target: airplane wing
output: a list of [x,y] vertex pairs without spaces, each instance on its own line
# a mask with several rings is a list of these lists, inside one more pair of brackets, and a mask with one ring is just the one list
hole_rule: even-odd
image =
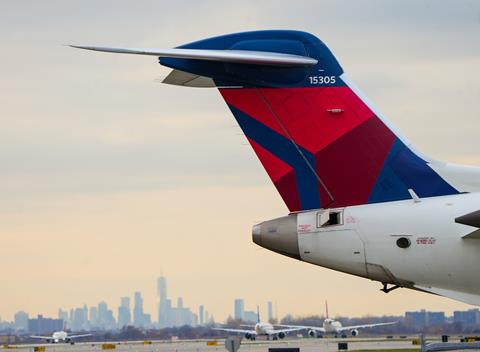
[[364,328],[370,328],[379,326],[383,326],[395,324],[398,322],[388,322],[386,323],[380,323],[368,324],[349,326],[342,326],[342,327],[337,329],[339,332],[347,330],[359,329]]
[[80,335],[68,335],[68,338],[79,338],[83,337],[92,336],[92,334],[82,334]]
[[298,330],[314,330],[320,332],[325,333],[325,329],[321,327],[311,326],[293,325],[275,325],[275,326],[291,328],[294,328]]
[[52,336],[30,336],[30,338],[43,339],[52,339]]
[[209,61],[216,61],[232,63],[259,65],[297,67],[298,66],[309,66],[317,64],[317,60],[309,57],[297,55],[263,51],[235,50],[190,49],[183,48],[165,49],[122,48],[69,45],[70,47],[80,49],[112,53],[147,55],[156,56],[162,58],[170,58],[193,59]]
[[216,330],[230,332],[246,334],[256,335],[256,331],[254,330],[239,329],[227,328],[213,328],[213,330]]

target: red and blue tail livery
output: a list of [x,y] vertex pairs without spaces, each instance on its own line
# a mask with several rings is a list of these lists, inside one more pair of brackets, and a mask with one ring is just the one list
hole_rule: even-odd
[[322,41],[309,33],[287,30],[270,30],[230,34],[190,43],[174,49],[160,50],[81,47],[85,49],[159,56],[160,64],[174,69],[164,82],[178,85],[202,87],[217,87],[278,191],[291,212],[323,208],[332,208],[409,199],[414,194],[421,198],[455,194],[460,192],[436,171],[429,160],[415,152],[368,103],[346,77],[342,68],[332,53]]
[[409,189],[420,197],[427,197],[454,194],[459,192],[429,166],[429,162],[413,151],[368,104],[348,81],[341,66],[326,45],[311,34],[297,31],[274,30],[242,33],[222,36],[185,45],[179,48],[264,51],[310,57],[317,60],[317,64],[291,67],[262,66],[228,63],[218,63],[170,58],[160,58],[161,64],[186,72],[212,78],[254,150],[290,211],[296,211],[402,200],[411,198]]

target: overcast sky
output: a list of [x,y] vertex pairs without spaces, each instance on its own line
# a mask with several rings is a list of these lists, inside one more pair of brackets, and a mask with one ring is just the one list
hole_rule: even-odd
[[58,307],[68,308],[105,300],[116,310],[120,297],[141,289],[145,297],[146,310],[156,315],[155,278],[162,272],[167,276],[171,298],[182,295],[187,306],[203,304],[220,319],[233,311],[233,298],[245,297],[248,308],[276,299],[280,316],[288,312],[300,314],[323,313],[323,301],[328,298],[333,314],[396,314],[421,308],[451,311],[465,305],[440,297],[400,289],[387,295],[379,292],[380,284],[292,260],[257,247],[251,242],[250,229],[254,223],[288,213],[216,89],[191,89],[160,85],[154,80],[169,73],[153,58],[81,52],[63,45],[74,44],[167,48],[213,35],[246,30],[288,28],[310,31],[329,45],[348,74],[390,120],[422,151],[440,160],[480,164],[480,104],[480,2],[476,1],[240,1],[4,1],[0,2],[0,123],[0,275],[0,317],[10,320],[17,309],[54,316]]

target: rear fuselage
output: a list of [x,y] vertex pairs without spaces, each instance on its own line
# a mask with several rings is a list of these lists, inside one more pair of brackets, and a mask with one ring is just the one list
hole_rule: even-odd
[[328,210],[329,221],[325,223],[324,210],[317,210],[297,213],[281,218],[265,222],[254,227],[252,240],[261,246],[306,262],[382,282],[398,285],[404,287],[421,289],[430,287],[476,295],[480,292],[480,282],[473,273],[480,267],[480,241],[476,239],[467,239],[461,238],[476,229],[472,227],[455,223],[457,217],[478,210],[480,203],[480,193],[426,198],[416,202],[412,200],[354,206]]

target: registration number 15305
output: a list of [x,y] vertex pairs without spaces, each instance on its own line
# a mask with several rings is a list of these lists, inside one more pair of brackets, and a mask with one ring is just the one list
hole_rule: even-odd
[[308,76],[310,84],[316,85],[327,84],[335,84],[336,82],[336,77],[334,76]]

